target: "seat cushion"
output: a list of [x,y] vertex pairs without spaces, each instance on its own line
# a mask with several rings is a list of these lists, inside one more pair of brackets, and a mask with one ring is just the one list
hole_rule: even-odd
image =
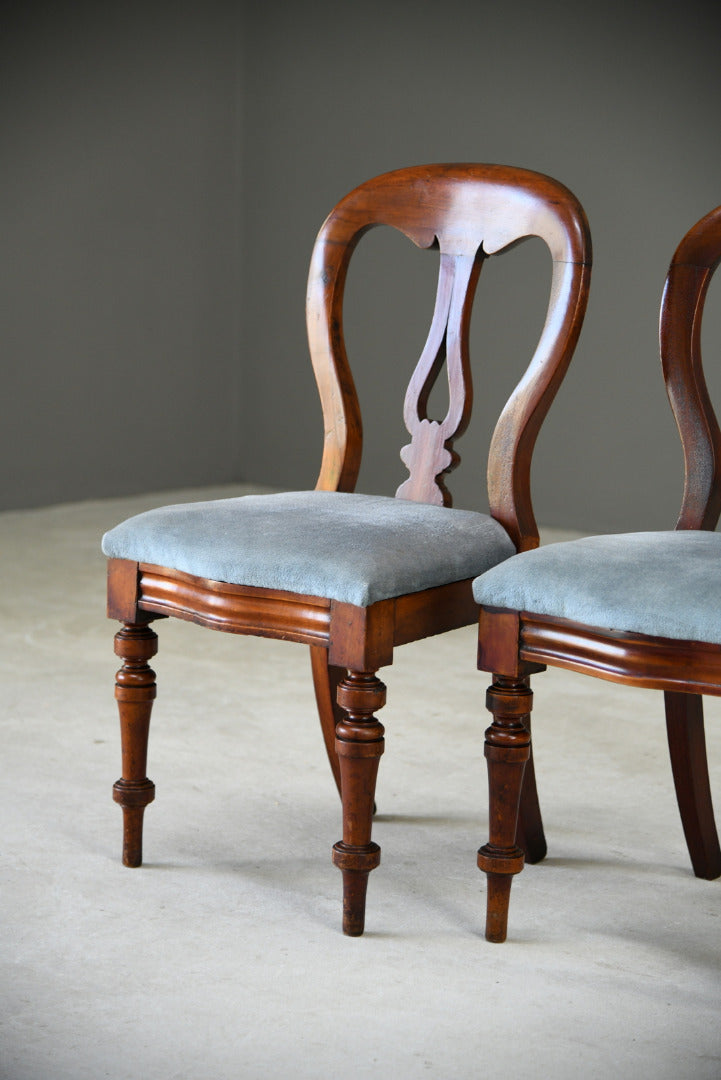
[[487,515],[385,497],[333,492],[311,491],[247,496],[231,499],[166,506],[128,519],[104,535],[102,546],[105,555],[168,567],[213,580],[324,597],[363,606],[388,598],[472,577],[514,554],[514,545],[500,524]]
[[517,555],[475,580],[473,587],[474,597],[480,604],[543,615],[556,616],[595,627],[634,632],[654,636],[721,644],[721,535],[705,531],[668,531],[595,536],[551,545]]

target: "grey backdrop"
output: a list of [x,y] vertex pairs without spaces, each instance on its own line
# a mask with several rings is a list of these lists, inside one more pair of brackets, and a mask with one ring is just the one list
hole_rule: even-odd
[[[573,366],[541,435],[533,473],[537,514],[542,523],[594,530],[672,527],[680,499],[681,455],[657,362],[657,318],[663,278],[673,247],[690,224],[721,201],[721,146],[716,129],[719,89],[717,4],[501,3],[479,0],[274,3],[26,3],[6,6],[2,54],[0,193],[2,282],[1,506],[5,508],[240,479],[291,487],[313,487],[321,450],[320,416],[305,343],[303,308],[307,263],[316,231],[331,206],[356,183],[390,168],[432,161],[493,161],[541,170],[567,183],[587,209],[594,238],[595,264],[589,313]],[[400,418],[404,383],[423,343],[432,304],[434,260],[399,238],[373,233],[362,244],[349,283],[348,337],[367,417],[363,490],[391,492],[404,476],[397,454],[405,438]],[[493,416],[530,355],[540,324],[548,269],[544,253],[532,242],[483,269],[472,331],[478,422],[458,445],[463,461],[450,483],[458,506],[481,506],[483,460]],[[710,310],[704,339],[709,373],[718,366],[721,318]]]

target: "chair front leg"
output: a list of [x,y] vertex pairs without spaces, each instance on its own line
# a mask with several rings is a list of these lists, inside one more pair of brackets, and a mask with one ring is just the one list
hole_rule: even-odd
[[115,652],[123,661],[121,669],[117,672],[115,693],[120,716],[122,763],[122,777],[113,785],[113,799],[122,806],[124,823],[123,840],[123,864],[129,867],[139,867],[142,863],[142,834],[144,809],[155,797],[155,785],[146,777],[148,735],[152,705],[156,695],[155,673],[147,663],[157,653],[157,635],[147,624],[127,624],[115,635]]
[[371,838],[375,788],[380,756],[384,749],[384,727],[372,714],[386,703],[386,687],[373,672],[359,672],[349,671],[338,686],[337,699],[346,716],[336,725],[336,744],[341,774],[341,793],[343,812],[343,839],[333,846],[333,862],[343,873],[343,932],[351,937],[363,934],[368,875],[380,862],[380,848]]
[[486,731],[485,755],[487,759],[489,783],[489,842],[478,851],[478,867],[487,874],[487,906],[486,939],[498,943],[506,941],[508,910],[512,877],[523,869],[525,852],[516,843],[520,798],[525,766],[530,754],[529,716],[532,705],[532,692],[525,681],[495,675],[493,684],[487,691],[487,708],[493,713],[493,724]]

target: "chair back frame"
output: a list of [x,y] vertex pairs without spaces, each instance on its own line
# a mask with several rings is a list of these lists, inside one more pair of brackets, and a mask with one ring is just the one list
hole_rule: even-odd
[[[410,475],[395,494],[401,498],[449,506],[453,502],[443,479],[460,461],[453,444],[467,427],[473,405],[468,343],[472,303],[483,260],[533,236],[542,238],[550,250],[553,266],[548,312],[534,356],[499,417],[490,445],[487,476],[490,511],[510,535],[519,550],[538,545],[538,534],[530,496],[530,465],[537,434],[564,375],[576,345],[587,303],[591,260],[590,234],[584,211],[569,189],[542,174],[506,166],[458,164],[421,166],[387,173],[358,187],[337,205],[321,228],[311,259],[306,307],[309,346],[323,411],[325,438],[317,489],[354,491],[363,451],[360,407],[343,339],[343,299],[349,260],[361,237],[370,229],[384,224],[402,231],[417,247],[441,252],[435,307],[426,344],[411,378],[404,403],[404,420],[412,441],[400,451]],[[430,392],[445,364],[449,387],[449,409],[442,422],[429,418],[427,408]]]
[[672,259],[664,288],[659,330],[662,365],[667,391],[683,447],[685,471],[683,500],[676,528],[714,530],[721,514],[721,434],[708,391],[702,367],[701,340],[702,317],[709,284],[721,259],[721,206],[703,218],[689,231],[679,245]]

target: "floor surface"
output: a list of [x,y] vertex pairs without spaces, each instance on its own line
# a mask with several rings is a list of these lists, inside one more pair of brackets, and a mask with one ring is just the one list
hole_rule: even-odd
[[[2,761],[0,792],[0,1076],[5,1080],[223,1080],[321,1077],[462,1080],[479,1077],[689,1080],[721,1078],[721,882],[696,881],[691,872],[678,817],[666,749],[661,696],[556,671],[535,678],[534,747],[550,855],[514,882],[508,942],[496,947],[483,940],[485,884],[475,865],[475,850],[487,837],[487,792],[482,752],[486,677],[475,670],[473,629],[404,647],[384,675],[389,691],[374,833],[384,860],[370,878],[366,936],[348,940],[340,933],[340,876],[330,863],[330,846],[340,835],[340,813],[315,716],[307,649],[292,644],[232,637],[169,621],[159,624],[158,697],[152,724],[149,769],[158,797],[146,813],[145,866],[133,871],[120,865],[121,815],[110,794],[120,768],[111,625],[104,617],[104,563],[98,548],[101,533],[130,513],[172,498],[147,497],[0,514],[0,650]],[[707,701],[712,785],[721,790],[720,702]]]

